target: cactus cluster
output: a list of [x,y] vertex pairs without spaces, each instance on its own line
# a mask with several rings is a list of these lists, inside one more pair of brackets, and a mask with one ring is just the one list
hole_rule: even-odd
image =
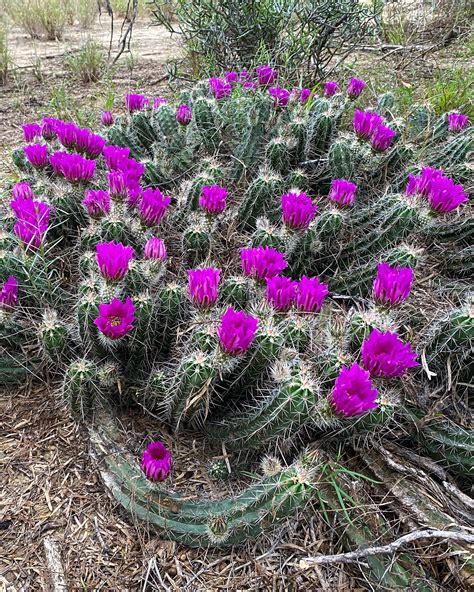
[[[467,268],[472,264],[472,221],[466,204],[474,136],[472,126],[450,131],[446,117],[436,120],[428,107],[418,108],[407,120],[398,117],[392,95],[384,95],[362,112],[359,92],[342,93],[329,86],[324,97],[246,81],[229,83],[213,78],[181,93],[177,109],[160,97],[153,105],[141,95],[128,95],[126,115],[103,117],[100,137],[71,123],[48,119],[13,156],[20,177],[7,197],[0,241],[1,300],[0,305],[1,369],[13,377],[26,358],[38,375],[47,367],[61,385],[58,390],[74,415],[88,424],[97,449],[107,452],[104,476],[114,496],[125,507],[170,538],[194,546],[233,544],[271,529],[302,508],[318,486],[320,462],[310,443],[348,441],[356,434],[389,431],[393,414],[403,414],[402,400],[433,388],[454,389],[463,383],[473,332],[472,304],[468,300]],[[137,405],[174,432],[200,438],[213,456],[224,448],[239,464],[279,450],[287,463],[266,459],[264,476],[230,499],[188,501],[170,489],[151,484],[131,457],[116,445],[117,432],[105,428],[105,410]],[[432,429],[423,436],[424,445],[443,450],[456,439],[451,424],[449,434]],[[213,461],[208,468],[212,480],[228,477],[226,461]],[[416,412],[422,414],[427,396],[415,401]],[[467,443],[449,454],[451,459],[464,454]],[[445,313],[429,314],[434,301]]]

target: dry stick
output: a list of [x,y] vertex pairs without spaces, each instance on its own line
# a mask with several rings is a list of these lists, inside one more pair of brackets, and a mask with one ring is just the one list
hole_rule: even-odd
[[47,566],[50,577],[51,588],[53,592],[67,592],[67,585],[61,561],[60,553],[56,542],[51,537],[47,536],[43,540]]
[[419,539],[430,538],[439,538],[464,542],[469,543],[474,543],[474,535],[461,532],[428,529],[426,530],[417,530],[403,536],[389,544],[382,546],[368,548],[346,553],[331,555],[323,555],[312,557],[306,557],[300,561],[300,568],[304,569],[309,567],[313,564],[344,563],[348,563],[355,562],[366,557],[381,554],[391,554],[398,550],[401,546]]
[[[112,66],[116,63],[126,48],[130,49],[130,43],[134,24],[137,16],[138,10],[138,0],[133,0],[133,9],[129,24],[124,34],[122,34],[119,43],[119,51],[112,62]],[[127,17],[125,15],[121,30],[123,31],[123,28]],[[128,9],[130,4],[130,0],[127,7],[127,14],[128,16]]]

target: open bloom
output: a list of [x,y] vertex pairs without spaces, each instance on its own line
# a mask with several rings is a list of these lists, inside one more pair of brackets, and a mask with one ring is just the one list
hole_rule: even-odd
[[113,171],[119,171],[123,170],[125,162],[129,159],[130,151],[129,147],[124,148],[116,146],[111,145],[103,147],[103,154],[107,168]]
[[359,97],[363,91],[366,85],[365,81],[355,78],[351,78],[348,86],[347,93],[348,97],[353,100]]
[[359,139],[370,140],[376,130],[383,121],[383,117],[376,113],[369,111],[364,111],[356,110],[354,115],[353,124],[356,135]]
[[306,193],[302,192],[296,193],[290,192],[286,194],[283,194],[281,198],[283,222],[291,228],[298,229],[303,229],[307,228],[316,215],[317,206],[313,205],[312,200],[308,197]]
[[113,125],[114,121],[114,119],[112,113],[108,111],[102,111],[101,114],[100,119],[100,123],[104,126],[108,126],[106,127]]
[[331,97],[335,95],[339,90],[339,85],[337,81],[329,81],[324,84],[324,93],[325,97]]
[[395,138],[396,134],[395,130],[383,125],[379,125],[372,135],[371,142],[372,147],[375,151],[379,152],[383,152],[387,150],[392,144]]
[[442,176],[436,178],[432,181],[430,189],[427,195],[428,200],[432,209],[439,213],[447,213],[455,209],[463,203],[468,201],[468,195],[464,191],[463,185],[454,183],[450,178]]
[[45,140],[49,141],[55,138],[57,134],[56,130],[57,126],[61,121],[55,118],[45,117],[42,121],[41,132],[42,136]]
[[250,80],[247,80],[242,83],[242,87],[244,91],[251,91],[256,90],[257,86],[254,82]]
[[121,243],[116,243],[112,241],[108,243],[100,243],[96,245],[96,258],[99,269],[102,275],[106,280],[113,281],[118,281],[123,279],[127,273],[130,260],[134,255],[134,249],[130,246],[125,246]]
[[412,351],[410,343],[403,343],[399,338],[398,334],[388,331],[383,333],[376,329],[374,329],[366,340],[362,343],[361,354],[364,366],[372,376],[379,377],[402,377],[408,368],[419,366],[416,360],[417,354]]
[[11,206],[15,213],[17,221],[14,227],[14,232],[18,238],[22,241],[25,247],[34,248],[36,249],[40,247],[49,224],[50,214],[51,209],[46,203],[20,198],[11,202]]
[[143,191],[139,206],[139,215],[141,220],[144,225],[149,226],[157,225],[161,220],[165,214],[167,208],[171,201],[171,198],[165,198],[159,189],[148,188]]
[[167,105],[168,104],[168,100],[165,98],[160,96],[155,98],[153,104],[153,109],[157,109],[159,107],[163,105]]
[[20,182],[15,184],[12,188],[12,194],[15,200],[18,199],[33,199],[34,195],[31,186],[26,182]]
[[284,276],[275,276],[266,280],[267,284],[266,296],[267,300],[273,307],[279,311],[286,311],[292,306],[295,300],[298,283]]
[[182,104],[178,109],[176,113],[176,119],[181,125],[186,126],[190,123],[192,118],[192,114],[190,109],[188,105]]
[[218,295],[218,288],[221,270],[216,268],[199,268],[201,269],[188,270],[188,279],[189,293],[191,298],[195,304],[206,307],[216,302]]
[[94,322],[102,334],[112,340],[118,339],[124,336],[132,330],[135,319],[135,308],[131,299],[128,297],[124,303],[116,298],[113,298],[110,304],[102,303],[99,306],[99,315]]
[[325,299],[329,292],[327,284],[321,283],[318,277],[308,277],[303,275],[298,283],[296,293],[296,305],[299,310],[307,312],[319,312],[321,309]]
[[39,124],[33,123],[29,123],[31,124],[26,124],[22,125],[23,133],[25,141],[29,143],[34,140],[38,137],[42,138],[42,128]]
[[359,415],[377,407],[376,401],[378,394],[377,389],[373,387],[369,372],[363,370],[355,361],[350,368],[344,367],[341,370],[339,375],[336,380],[332,393],[332,402],[336,411],[342,415],[349,417]]
[[279,87],[270,87],[268,91],[272,97],[274,101],[274,106],[277,107],[282,108],[286,107],[289,101],[291,92],[286,89]]
[[138,94],[127,94],[125,97],[126,106],[130,114],[131,113],[144,109],[148,105],[149,101],[144,95]]
[[413,271],[410,267],[392,266],[388,263],[378,263],[377,274],[373,286],[373,299],[384,305],[395,306],[407,299],[410,293],[413,281]]
[[18,304],[18,283],[15,277],[11,275],[7,279],[3,285],[0,291],[0,309],[8,309],[13,307]]
[[48,146],[41,144],[31,144],[24,147],[23,150],[27,159],[31,165],[37,168],[42,168],[46,166],[48,159]]
[[93,218],[98,218],[110,212],[110,196],[107,191],[99,190],[87,190],[85,193],[85,199],[81,202],[86,208],[89,215]]
[[171,472],[172,464],[172,460],[170,452],[161,441],[150,442],[142,455],[141,467],[147,478],[152,481],[165,481]]
[[312,90],[308,88],[302,88],[300,92],[299,97],[300,102],[302,105],[306,105],[311,95]]
[[346,180],[342,179],[332,180],[329,196],[328,196],[330,200],[344,206],[352,206],[355,201],[355,196],[357,188],[357,185]]
[[274,69],[267,65],[262,65],[257,67],[256,66],[256,71],[258,79],[258,83],[261,85],[269,85],[277,81],[278,75],[278,71]]
[[50,163],[54,171],[58,174],[64,176],[69,182],[87,182],[94,176],[96,164],[94,160],[89,160],[84,158],[78,154],[71,154],[64,152],[57,152],[50,156]]
[[409,175],[409,181],[405,191],[407,195],[414,195],[419,194],[427,197],[430,193],[433,181],[443,176],[443,170],[430,167],[422,167],[421,175]]
[[211,91],[215,98],[219,100],[228,96],[232,93],[232,87],[230,83],[226,83],[223,79],[216,77],[209,78],[209,83]]
[[255,248],[246,248],[241,250],[241,263],[244,275],[252,276],[262,281],[277,275],[289,265],[285,260],[285,254],[267,246],[260,246]]
[[226,70],[225,75],[226,82],[233,85],[233,84],[237,84],[239,80],[239,73],[235,71],[227,71]]
[[155,237],[151,237],[146,243],[144,249],[144,259],[150,259],[163,260],[167,258],[167,253],[165,244],[163,240]]
[[217,332],[221,346],[228,353],[232,355],[237,355],[248,349],[254,339],[258,324],[258,320],[251,315],[247,315],[242,311],[237,312],[233,307],[229,307],[221,318],[221,322]]
[[209,213],[214,214],[222,213],[226,207],[226,200],[229,192],[223,187],[216,185],[211,186],[204,186],[202,189],[201,195],[199,199],[199,206]]
[[459,132],[463,130],[467,126],[468,122],[468,116],[463,114],[455,113],[449,113],[448,116],[448,130],[452,132]]

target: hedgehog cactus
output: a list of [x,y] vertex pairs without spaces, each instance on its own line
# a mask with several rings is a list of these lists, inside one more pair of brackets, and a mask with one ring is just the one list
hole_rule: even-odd
[[[13,338],[19,325],[23,336],[33,329],[41,346],[36,372],[52,362],[62,375],[60,392],[73,413],[88,423],[95,448],[106,451],[106,479],[117,501],[170,538],[195,546],[232,544],[267,531],[305,506],[317,483],[320,464],[314,447],[306,448],[317,437],[331,441],[377,430],[380,435],[403,399],[407,378],[428,389],[429,381],[416,360],[424,350],[428,366],[436,367],[439,381],[447,383],[446,358],[464,361],[473,329],[473,315],[464,308],[446,313],[444,320],[427,323],[416,286],[417,268],[431,264],[440,241],[454,253],[470,246],[467,192],[455,175],[472,148],[473,128],[465,127],[446,137],[434,130],[429,113],[416,112],[407,126],[391,115],[397,110],[391,94],[379,97],[378,106],[354,113],[354,102],[365,85],[354,83],[348,100],[334,83],[326,87],[326,98],[312,98],[269,86],[274,71],[260,70],[261,86],[214,78],[196,85],[176,107],[161,100],[153,105],[142,95],[127,95],[127,115],[102,116],[102,138],[66,122],[43,121],[41,139],[32,127],[35,143],[13,156],[23,182],[15,187],[1,237],[0,337],[14,360],[23,359],[22,341]],[[269,462],[266,474],[233,499],[189,501],[161,485],[151,485],[134,460],[118,446],[116,428],[110,426],[111,408],[116,405],[139,407],[174,430],[200,439],[212,458],[221,446],[238,460],[244,450],[250,459],[265,452],[283,451],[289,463]],[[215,461],[208,470],[215,479],[227,476],[228,464]],[[452,291],[463,292],[463,273],[450,270],[457,283]],[[101,427],[93,427],[93,415],[105,418]],[[438,261],[440,283],[450,289]],[[423,154],[434,169],[427,174]],[[453,218],[463,232],[453,231]]]

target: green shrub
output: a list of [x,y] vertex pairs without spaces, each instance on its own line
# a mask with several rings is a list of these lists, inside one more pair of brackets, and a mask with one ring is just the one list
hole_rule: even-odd
[[101,44],[88,40],[82,47],[75,51],[70,52],[65,59],[66,65],[73,76],[85,83],[96,82],[101,79],[107,64],[106,52]]

